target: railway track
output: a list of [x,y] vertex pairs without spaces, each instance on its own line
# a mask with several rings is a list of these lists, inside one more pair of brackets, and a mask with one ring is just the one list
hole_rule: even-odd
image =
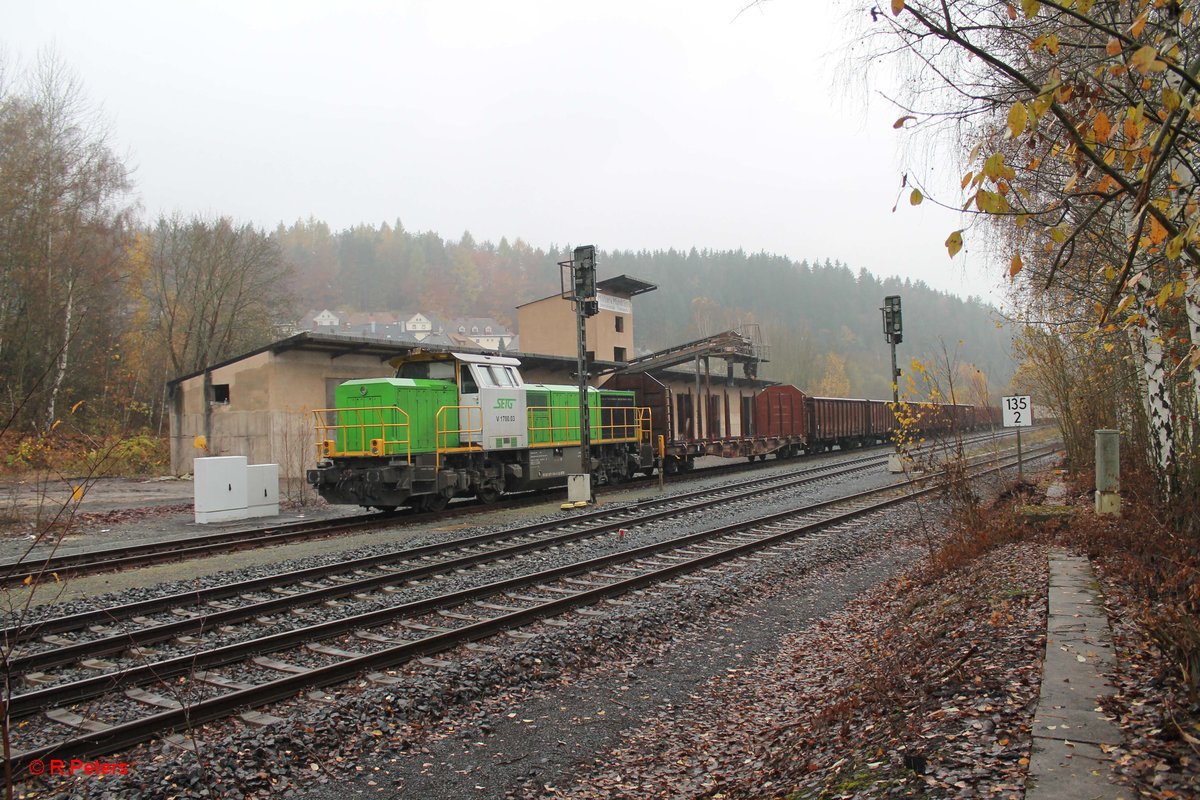
[[[436,513],[375,512],[332,519],[290,523],[258,529],[243,529],[190,536],[185,539],[171,539],[43,557],[33,555],[14,561],[0,562],[0,587],[27,584],[119,570],[340,535],[394,525],[401,521],[445,519],[491,510],[494,506],[474,503],[460,503],[458,508]],[[706,478],[756,469],[753,465],[737,464],[712,467],[688,473],[690,479]],[[657,477],[649,477],[621,485],[622,490],[657,483]],[[516,498],[508,504],[518,507],[523,503],[540,502],[543,498],[539,492],[536,498]],[[1002,439],[1007,433],[994,436],[988,435],[967,440],[965,444]],[[883,456],[864,456],[869,459],[877,459]]]
[[[95,663],[96,677],[30,690],[11,698],[10,713],[14,719],[31,720],[41,711],[47,725],[19,725],[40,730],[32,740],[22,735],[13,763],[19,769],[39,758],[88,756],[122,749],[161,734],[291,697],[306,689],[327,686],[361,675],[382,684],[394,679],[377,671],[542,620],[556,621],[554,616],[682,575],[698,572],[767,547],[787,547],[790,540],[872,513],[939,487],[918,488],[920,478],[780,513],[618,550],[597,557],[405,602],[211,649],[112,670]],[[274,611],[307,607],[327,596],[356,597],[370,590],[398,596],[412,581],[436,589],[436,575],[458,574],[488,561],[519,559],[538,549],[570,547],[572,542],[625,525],[647,526],[668,515],[700,514],[713,504],[731,499],[675,499],[675,508],[631,509],[626,519],[570,520],[575,528],[538,542],[530,541],[421,565],[429,553],[409,552],[408,567],[395,564],[354,579],[333,579],[303,599],[286,587],[295,586],[294,575],[284,576]],[[15,655],[15,663],[52,665],[76,661],[82,653],[61,649]],[[145,643],[126,631],[100,648],[122,646],[144,654]],[[204,630],[220,629],[226,609],[190,622]],[[50,742],[47,727],[50,723],[76,730],[69,738]],[[458,550],[478,548],[485,543],[452,542]],[[97,699],[98,707],[83,710],[72,704]],[[252,711],[247,722],[270,721]],[[33,632],[9,630],[14,639]],[[532,540],[538,535],[528,531],[517,535]],[[151,638],[171,634],[160,628]]]
[[[0,629],[0,642],[23,646],[40,638],[47,647],[39,652],[12,652],[8,666],[22,673],[59,666],[81,657],[103,655],[277,612],[284,608],[322,603],[395,582],[417,581],[442,572],[474,568],[490,561],[508,559],[549,547],[558,547],[627,527],[645,525],[680,515],[792,489],[817,481],[854,474],[880,465],[885,457],[872,455],[845,463],[823,465],[790,473],[752,479],[720,487],[699,490],[610,509],[595,510],[566,518],[504,529],[453,540],[202,589]],[[165,612],[176,617],[167,624],[146,626],[137,622],[148,615]],[[84,636],[77,641],[65,641],[60,634],[72,632]],[[263,591],[275,595],[255,601],[247,599]],[[329,580],[332,585],[316,588],[312,583]],[[116,630],[127,621],[136,623],[133,628]],[[221,607],[232,600],[241,601],[236,607]]]
[[[466,501],[440,512],[372,512],[335,519],[290,523],[258,529],[242,529],[190,536],[185,539],[172,539],[37,558],[33,557],[0,563],[0,586],[18,585],[48,578],[61,579],[263,547],[334,536],[408,522],[438,519],[443,520],[492,510],[495,506]],[[754,467],[739,464],[715,467],[691,473],[689,477],[708,477],[733,472],[743,472]],[[544,501],[543,492],[536,492],[534,497],[520,496],[508,500],[506,506],[513,507]],[[635,488],[638,483],[650,483],[651,479],[624,484],[622,488]]]

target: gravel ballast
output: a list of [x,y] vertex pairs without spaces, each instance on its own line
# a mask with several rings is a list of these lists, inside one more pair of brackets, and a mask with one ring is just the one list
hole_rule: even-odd
[[[537,640],[488,641],[497,653],[476,653],[449,668],[411,666],[394,672],[403,683],[396,687],[337,687],[329,692],[335,704],[316,708],[299,702],[268,712],[289,718],[283,724],[259,730],[225,722],[199,731],[201,761],[162,744],[144,747],[124,756],[135,767],[131,775],[58,787],[77,797],[289,796],[316,799],[348,796],[478,797],[595,796],[676,796],[640,793],[651,772],[637,779],[637,788],[602,768],[628,759],[622,744],[637,740],[640,722],[668,719],[729,675],[751,679],[771,672],[763,666],[780,662],[789,639],[835,618],[848,603],[894,581],[921,556],[925,542],[938,535],[923,528],[936,515],[927,508],[924,516],[902,511],[843,527],[814,547],[799,548],[790,558],[762,560],[703,583],[680,581],[678,590],[658,590],[606,609],[600,617],[577,617],[569,630],[539,626]],[[688,780],[713,772],[706,760],[688,765]],[[578,794],[578,789],[604,778],[608,794]],[[686,783],[676,774],[663,786],[680,788]],[[706,515],[702,526],[716,525],[718,515]],[[640,752],[652,750],[646,738]]]

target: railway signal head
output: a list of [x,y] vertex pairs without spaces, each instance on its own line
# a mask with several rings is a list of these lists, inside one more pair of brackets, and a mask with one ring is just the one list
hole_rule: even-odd
[[573,250],[572,266],[574,281],[574,292],[576,300],[587,300],[596,298],[596,275],[595,246],[588,245],[577,247]]
[[883,323],[885,342],[897,344],[903,341],[901,302],[901,297],[897,295],[884,297],[884,306],[880,309],[883,313]]

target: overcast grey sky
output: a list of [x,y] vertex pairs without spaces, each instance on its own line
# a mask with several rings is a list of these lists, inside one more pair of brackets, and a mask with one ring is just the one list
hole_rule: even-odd
[[6,0],[0,7],[0,42],[11,65],[29,64],[46,45],[79,73],[90,99],[104,107],[116,151],[128,154],[144,211],[222,214],[268,227],[313,215],[337,228],[400,219],[408,230],[431,230],[455,240],[467,229],[478,241],[520,237],[535,245],[593,243],[603,249],[734,248],[846,262],[852,269],[921,279],[936,288],[1000,302],[992,288],[1003,269],[967,252],[950,261],[942,243],[959,222],[954,213],[904,201],[893,214],[901,170],[898,113],[875,94],[846,94],[841,53],[847,40],[843,5],[817,0],[775,0],[742,12],[749,0],[678,0],[581,2],[456,0],[372,2],[177,2]]

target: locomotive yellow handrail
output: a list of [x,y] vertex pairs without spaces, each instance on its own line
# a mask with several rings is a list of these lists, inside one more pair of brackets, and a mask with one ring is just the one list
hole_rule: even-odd
[[[593,422],[593,427],[599,427],[600,437],[594,440],[597,443],[640,441],[648,441],[650,434],[649,430],[650,411],[649,407],[605,407],[601,409],[601,421],[598,426]],[[603,414],[609,415],[609,422],[605,424]]]
[[644,444],[653,445],[652,407],[638,407],[637,421],[639,433],[639,441]]
[[[573,446],[580,445],[579,430],[580,409],[576,406],[531,406],[526,409],[530,448]],[[600,434],[590,440],[596,444],[637,441],[649,442],[651,433],[651,409],[647,407],[606,407],[590,409],[589,427]],[[609,420],[605,424],[601,411],[609,415]]]
[[[436,413],[435,470],[440,470],[441,455],[445,453],[479,451],[483,449],[480,442],[462,442],[463,437],[477,434],[482,439],[483,421],[482,406],[443,406]],[[449,411],[458,411],[458,428],[451,428],[448,416]],[[451,436],[457,436],[460,444],[452,446],[449,443]],[[464,426],[463,416],[467,418]],[[473,424],[478,418],[478,425]]]
[[[404,410],[394,406],[373,406],[339,409],[314,409],[317,459],[350,456],[394,456],[403,455],[411,463],[411,446],[409,416]],[[354,439],[353,432],[357,432],[357,449],[348,448],[348,443]],[[334,423],[329,422],[326,414],[333,414]],[[386,417],[390,412],[393,422]]]

